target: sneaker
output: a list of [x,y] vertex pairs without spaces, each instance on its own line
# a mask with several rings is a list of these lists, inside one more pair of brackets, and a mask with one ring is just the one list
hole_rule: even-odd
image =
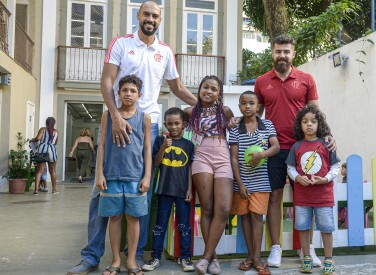
[[311,243],[310,245],[310,254],[313,261],[313,267],[321,267],[322,265],[321,261],[317,256],[315,252],[315,249],[313,245]]
[[204,275],[207,273],[209,263],[208,260],[204,259],[200,259],[196,264],[195,267],[195,271],[196,269],[197,274]]
[[142,266],[142,270],[147,271],[152,271],[156,268],[160,266],[160,260],[156,258],[153,258],[148,261]]
[[213,274],[213,275],[220,274],[221,272],[221,270],[218,259],[213,259],[209,264],[207,269],[208,273]]
[[[310,245],[310,254],[313,261],[313,267],[321,267],[322,265],[321,261],[317,256],[315,252],[315,249],[313,245],[311,243]],[[298,252],[299,255],[301,260],[304,258],[304,255],[301,248]]]
[[311,257],[309,256],[305,256],[302,260],[302,262],[300,272],[303,273],[312,273],[313,271],[313,262]]
[[195,270],[193,263],[190,258],[186,258],[184,259],[179,259],[179,264],[181,265],[184,272],[191,272]]
[[282,250],[280,246],[281,245],[273,245],[271,248],[270,254],[267,260],[267,263],[269,267],[280,267],[281,265]]
[[42,191],[44,192],[48,192],[48,187],[44,187]]
[[89,262],[85,261],[81,261],[80,263],[71,269],[67,272],[67,275],[74,275],[78,274],[81,275],[88,274],[88,273],[93,271],[97,269],[98,267],[98,265],[96,266],[91,265]]
[[335,273],[335,267],[334,262],[335,261],[327,259],[329,260],[324,260],[324,266],[322,274],[325,275],[334,275]]

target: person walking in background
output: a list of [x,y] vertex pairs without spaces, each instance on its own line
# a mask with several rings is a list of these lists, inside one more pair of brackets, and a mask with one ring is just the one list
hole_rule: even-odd
[[69,154],[69,157],[73,157],[73,153],[77,147],[76,157],[77,159],[78,177],[78,182],[82,183],[84,179],[84,177],[88,175],[89,165],[91,160],[92,152],[94,155],[94,148],[90,133],[90,130],[87,128],[83,128],[81,131],[80,136],[76,138],[76,139]]
[[[241,220],[242,228],[248,251],[248,257],[238,267],[240,270],[247,271],[254,267],[259,274],[271,274],[267,264],[261,261],[261,245],[263,234],[263,215],[267,215],[269,197],[271,190],[268,174],[267,165],[267,160],[261,165],[259,165],[263,158],[267,158],[278,153],[279,149],[279,145],[275,130],[271,121],[261,119],[256,115],[259,107],[257,95],[251,91],[246,91],[240,95],[239,102],[239,108],[243,116],[238,126],[230,130],[229,139],[231,154],[231,163],[235,179],[234,186],[234,194],[231,214],[240,216]],[[248,147],[253,145],[260,146],[264,152],[252,153],[250,163],[246,163],[245,157],[245,153]]]
[[[40,128],[36,137],[30,140],[32,142],[39,142],[38,149],[38,153],[48,153],[48,158],[47,163],[48,165],[48,170],[50,174],[52,183],[52,194],[58,194],[56,182],[56,164],[57,160],[56,145],[58,142],[58,131],[54,127],[56,120],[52,117],[48,117],[46,120],[46,127]],[[46,162],[42,162],[37,164],[37,169],[35,179],[35,186],[34,195],[38,195],[38,189],[39,185],[46,163]]]
[[168,136],[157,137],[153,149],[153,156],[155,166],[160,168],[160,176],[157,193],[158,195],[158,205],[156,223],[153,232],[153,237],[151,259],[144,264],[142,269],[146,271],[151,271],[158,267],[160,264],[164,241],[173,203],[175,203],[176,212],[177,225],[180,235],[180,254],[179,262],[184,272],[194,271],[194,267],[191,259],[191,228],[189,223],[190,215],[190,203],[192,196],[191,164],[193,159],[194,151],[194,144],[183,137],[185,125],[184,112],[178,108],[169,108],[164,115],[164,124],[168,131]]
[[[258,110],[258,116],[261,117],[265,109],[265,118],[272,121],[275,127],[281,151],[268,159],[268,172],[272,191],[269,200],[268,212],[267,219],[272,245],[270,254],[268,258],[268,265],[272,267],[281,267],[281,262],[282,250],[280,244],[281,223],[282,217],[281,212],[281,203],[284,185],[286,184],[287,168],[285,161],[292,146],[295,142],[293,132],[293,125],[297,112],[306,105],[314,105],[318,106],[318,96],[315,82],[312,76],[295,68],[292,63],[296,55],[295,48],[295,44],[292,38],[286,35],[279,35],[273,40],[272,47],[272,51],[273,69],[256,79],[254,90],[259,99],[260,108]],[[313,245],[311,245],[311,255],[313,258],[314,266],[321,266],[321,262],[316,255]],[[329,149],[335,151],[335,140],[330,136],[324,138],[330,140]],[[313,228],[310,236],[312,241]]]
[[202,258],[196,263],[195,268],[198,274],[206,274],[207,271],[211,274],[220,274],[221,270],[215,250],[225,228],[228,220],[232,202],[233,190],[233,175],[230,160],[230,154],[228,144],[226,140],[226,129],[233,114],[230,108],[223,106],[223,83],[218,77],[211,75],[204,78],[199,85],[198,96],[198,103],[193,107],[186,108],[184,111],[189,119],[189,123],[188,130],[193,131],[192,140],[196,145],[195,153],[192,168],[193,179],[199,198],[201,210],[201,229],[205,244],[205,249]]
[[[117,95],[119,79],[125,75],[134,74],[143,80],[144,86],[142,90],[142,95],[137,104],[139,110],[150,115],[151,119],[151,146],[158,135],[158,119],[160,112],[157,100],[163,79],[166,79],[167,83],[174,94],[187,104],[195,105],[197,101],[196,97],[182,84],[177,71],[174,54],[169,46],[157,39],[156,33],[161,22],[161,8],[153,1],[147,1],[142,4],[137,14],[137,18],[139,22],[139,28],[135,33],[122,36],[115,37],[109,45],[103,68],[101,82],[101,92],[112,119],[112,128],[113,140],[119,148],[127,145],[132,128],[121,116],[117,108],[121,103]],[[81,250],[81,262],[69,270],[68,275],[88,273],[97,267],[104,252],[106,231],[108,218],[98,216],[99,191],[94,184],[89,207],[88,238],[88,244]],[[150,188],[147,194],[148,210],[148,215],[140,217],[140,235],[136,255],[138,266],[143,264],[143,252],[147,242],[149,229],[150,209],[153,186],[153,169],[152,167]],[[127,54],[133,51],[133,55]]]
[[330,129],[326,121],[325,116],[316,106],[305,106],[297,115],[294,127],[296,142],[290,151],[286,161],[290,178],[295,181],[293,199],[295,214],[295,229],[299,230],[300,243],[303,251],[303,257],[300,271],[303,273],[312,273],[313,261],[310,252],[310,232],[313,214],[315,217],[316,225],[322,236],[325,257],[322,275],[329,275],[335,274],[335,269],[334,262],[332,258],[333,238],[332,233],[335,229],[333,207],[335,205],[334,198],[334,186],[333,179],[340,173],[340,161],[335,151],[330,152],[327,148],[328,144],[323,138],[330,134]]

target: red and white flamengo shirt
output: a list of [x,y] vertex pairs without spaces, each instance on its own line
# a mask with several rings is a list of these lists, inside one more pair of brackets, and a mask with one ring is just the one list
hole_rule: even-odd
[[293,127],[296,116],[299,110],[305,106],[309,101],[318,99],[317,89],[313,77],[309,74],[292,67],[292,70],[289,76],[283,81],[277,76],[274,69],[257,78],[254,89],[259,99],[259,103],[265,105],[265,117],[267,120],[271,120],[275,127],[277,134],[277,136],[281,149],[290,149],[295,142],[293,134]]
[[119,67],[118,73],[113,86],[116,104],[119,108],[121,104],[118,94],[119,87],[118,86],[120,78],[126,75],[134,74],[140,78],[143,82],[142,95],[138,102],[138,108],[142,111],[150,115],[152,123],[157,123],[160,110],[157,101],[163,79],[172,80],[179,77],[176,66],[174,53],[168,45],[160,41],[155,36],[155,41],[149,47],[143,42],[140,39],[137,32],[136,33],[115,37],[110,44],[104,62],[114,64]]

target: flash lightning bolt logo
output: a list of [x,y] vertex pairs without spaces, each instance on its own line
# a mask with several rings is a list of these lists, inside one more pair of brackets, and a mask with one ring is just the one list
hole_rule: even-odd
[[313,167],[315,159],[317,158],[316,153],[318,149],[317,149],[308,157],[307,162],[304,169],[305,169],[305,176],[309,171],[312,167]]

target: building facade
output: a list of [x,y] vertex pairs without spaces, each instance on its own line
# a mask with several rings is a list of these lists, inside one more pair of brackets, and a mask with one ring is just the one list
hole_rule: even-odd
[[[1,0],[0,3],[0,130],[0,142],[1,146],[0,155],[0,175],[2,175],[8,170],[8,158],[10,149],[14,149],[16,144],[16,133],[21,132],[24,138],[29,139],[34,137],[37,126],[36,119],[39,106],[39,89],[41,42],[41,5],[40,1],[19,0]],[[0,191],[8,191],[7,180],[0,177]]]
[[[56,127],[59,131],[57,174],[59,180],[67,180],[66,175],[75,171],[74,165],[66,160],[72,144],[83,127],[89,128],[96,144],[101,114],[104,108],[100,88],[100,78],[107,47],[113,37],[133,33],[138,29],[137,12],[144,0],[45,0],[41,1],[25,0],[0,0],[5,8],[25,1],[29,9],[29,29],[34,41],[33,56],[34,73],[22,71],[31,82],[27,87],[33,87],[33,92],[26,92],[15,84],[15,77],[10,65],[3,64],[3,54],[15,67],[18,63],[11,59],[12,55],[0,50],[0,66],[8,68],[12,76],[12,85],[0,87],[2,98],[1,122],[3,127],[3,114],[12,109],[7,128],[2,127],[1,139],[6,136],[10,147],[10,139],[18,131],[26,133],[26,120],[20,116],[26,116],[27,101],[34,103],[35,111],[32,138],[38,128],[44,126],[45,119],[52,114],[57,120]],[[159,39],[171,46],[176,56],[177,67],[182,81],[193,93],[197,93],[198,84],[204,76],[212,74],[219,76],[232,90],[237,82],[237,73],[241,69],[242,47],[242,0],[156,0],[161,8],[162,22],[158,31]],[[161,89],[158,102],[162,112],[171,106],[184,107],[187,106],[173,95],[166,84]],[[16,103],[4,105],[4,102],[23,98],[23,113],[15,114]],[[7,161],[7,152],[1,155],[3,161]],[[11,12],[10,21],[18,17]],[[7,91],[17,89],[19,95]],[[38,18],[38,23],[32,18]]]

